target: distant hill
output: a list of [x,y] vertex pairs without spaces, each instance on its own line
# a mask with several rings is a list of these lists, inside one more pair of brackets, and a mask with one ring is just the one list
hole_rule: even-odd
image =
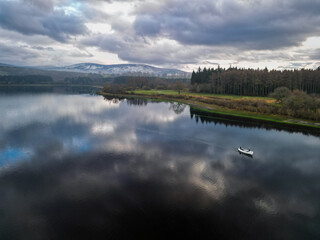
[[0,64],[0,76],[34,76],[39,75],[44,76],[48,76],[52,78],[54,82],[62,82],[67,78],[71,78],[86,77],[90,76],[90,78],[101,78],[101,76],[96,74],[89,74],[78,72],[62,71],[44,70],[36,68],[28,67],[23,67],[13,66],[5,64]]
[[81,63],[64,67],[54,68],[49,69],[51,70],[62,71],[66,71],[86,73],[92,73],[108,75],[117,76],[124,76],[122,75],[131,76],[155,76],[169,78],[187,78],[191,76],[190,73],[185,72],[180,70],[174,69],[159,68],[147,65],[139,64],[126,64],[108,65],[104,65],[92,63]]
[[[107,83],[117,83],[122,84],[132,77],[144,77],[149,80],[152,81],[159,77],[163,79],[167,82],[173,82],[180,81],[189,82],[191,77],[189,73],[174,69],[157,68],[152,66],[136,64],[105,65],[101,65],[92,63],[77,64],[65,67],[21,67],[0,63],[0,84],[10,84],[15,83],[19,84],[32,83],[40,83],[44,82],[70,84],[100,85],[104,85]],[[49,82],[48,79],[52,79]]]
[[0,66],[10,66],[12,65],[0,63]]

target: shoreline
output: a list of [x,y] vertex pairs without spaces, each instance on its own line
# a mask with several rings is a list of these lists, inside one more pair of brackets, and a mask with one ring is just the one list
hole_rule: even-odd
[[212,104],[207,104],[202,102],[196,101],[196,99],[189,100],[182,98],[186,95],[179,95],[157,94],[153,94],[119,93],[109,93],[101,91],[96,93],[106,97],[131,98],[139,98],[158,101],[171,102],[176,102],[186,104],[200,111],[205,112],[209,114],[215,114],[223,116],[228,116],[234,118],[258,121],[268,123],[266,122],[278,124],[289,127],[298,127],[307,128],[315,130],[320,130],[320,123],[310,121],[310,120],[292,118],[292,117],[281,115],[273,115],[259,114],[254,112],[250,112],[240,111],[232,109],[224,109],[220,107],[216,106]]

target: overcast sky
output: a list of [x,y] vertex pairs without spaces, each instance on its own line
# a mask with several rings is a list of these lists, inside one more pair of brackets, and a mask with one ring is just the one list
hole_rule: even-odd
[[306,67],[313,68],[320,65],[320,0],[161,0],[82,0],[78,1],[56,0],[0,0],[0,62],[11,64],[28,66],[41,65],[59,66],[85,62],[91,62],[105,64],[132,63],[141,63],[164,67],[171,67],[189,71],[201,66],[232,66],[260,68],[268,67],[277,69]]

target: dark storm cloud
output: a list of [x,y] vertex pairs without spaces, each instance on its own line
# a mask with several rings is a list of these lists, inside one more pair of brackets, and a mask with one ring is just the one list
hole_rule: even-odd
[[96,4],[104,2],[110,2],[108,3],[117,2],[128,2],[131,0],[78,0],[74,1],[64,0],[22,0],[23,2],[24,3],[32,5],[45,11],[49,11],[53,9],[55,5],[56,6],[60,6],[67,5],[71,3],[87,3]]
[[65,42],[72,36],[83,34],[87,33],[87,28],[85,27],[83,18],[75,15],[66,14],[65,11],[61,10],[44,11],[43,9],[38,7],[33,4],[23,4],[17,1],[0,1],[0,26],[3,28],[21,33],[27,35],[44,35],[61,42]]
[[119,36],[115,35],[103,35],[99,34],[86,39],[82,41],[83,46],[84,45],[91,46],[96,46],[104,50],[112,52],[120,52],[120,51],[125,49],[127,44],[131,44],[129,43],[134,41],[131,39],[127,42]]
[[127,36],[114,33],[116,34],[102,34],[94,35],[85,39],[81,41],[81,45],[86,46],[93,46],[97,47],[103,51],[111,52],[117,54],[119,58],[132,62],[143,63],[161,64],[168,63],[182,64],[183,63],[195,63],[197,58],[199,57],[199,50],[197,47],[193,48],[182,48],[173,44],[169,42],[156,43],[156,44],[152,42],[152,39],[148,39],[140,36]]
[[[102,34],[88,37],[80,43],[84,46],[95,46],[102,50],[117,54],[120,59],[133,62],[151,63],[161,65],[165,63],[174,64],[189,64],[200,63],[208,59],[229,59],[234,62],[245,61],[250,61],[254,62],[275,60],[295,61],[298,55],[293,56],[286,52],[273,51],[299,45],[309,37],[320,35],[319,21],[320,2],[314,0],[310,0],[308,4],[297,1],[246,1],[237,0],[215,1],[203,0],[197,1],[168,0],[159,2],[153,1],[146,1],[138,3],[133,14],[136,18],[132,25],[119,26],[116,15],[110,23],[114,31],[112,34]],[[271,50],[268,52],[259,50]]]
[[44,0],[46,1],[40,0],[22,0],[23,4],[29,4],[41,9],[45,11],[49,11],[52,10],[56,2],[59,2],[55,0]]
[[134,28],[138,34],[143,34],[152,35],[156,34],[160,32],[161,26],[160,22],[155,19],[151,16],[147,15],[142,15],[144,16],[139,16],[139,17],[135,22]]
[[157,34],[163,35],[176,40],[183,44],[200,45],[232,45],[240,48],[253,49],[273,49],[298,45],[308,37],[320,34],[319,20],[320,1],[311,0],[306,2],[281,0],[283,1],[238,1],[234,0],[222,1],[213,1],[209,0],[195,1],[169,0],[158,3],[141,5],[137,12],[137,16],[134,27],[137,33],[149,36]]
[[[152,0],[80,0],[76,1],[58,0],[50,0],[46,1],[38,0],[0,0],[0,31],[7,34],[3,34],[2,39],[23,41],[27,45],[45,45],[52,44],[71,43],[82,52],[86,52],[86,47],[96,47],[103,51],[116,54],[122,60],[131,62],[178,66],[184,64],[202,64],[210,60],[218,61],[219,59],[232,62],[249,61],[253,62],[278,60],[295,61],[298,55],[293,56],[286,52],[280,53],[274,50],[281,51],[290,47],[299,46],[309,37],[320,36],[320,2],[316,0],[301,1],[297,0],[201,0],[197,1],[175,0],[156,1]],[[85,58],[92,56],[85,54],[74,54],[68,56]],[[129,9],[121,9],[121,4],[112,5],[112,3],[133,3],[123,5],[127,7],[130,5]],[[113,33],[98,34],[108,29],[110,24]],[[313,53],[305,59],[319,59]],[[46,59],[57,60],[53,57],[47,54]],[[109,12],[107,8],[112,8],[116,8]],[[89,27],[93,26],[92,31]]]

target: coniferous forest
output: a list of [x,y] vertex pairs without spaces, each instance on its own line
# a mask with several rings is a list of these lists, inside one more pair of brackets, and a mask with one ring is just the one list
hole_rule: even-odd
[[279,87],[286,87],[292,90],[297,89],[309,93],[320,93],[320,66],[315,70],[306,69],[296,70],[286,70],[282,71],[274,70],[269,71],[267,68],[263,69],[247,69],[232,67],[226,69],[218,67],[216,68],[203,69],[199,68],[197,72],[192,73],[191,83],[193,91],[220,94],[244,95],[249,96],[267,96]]

